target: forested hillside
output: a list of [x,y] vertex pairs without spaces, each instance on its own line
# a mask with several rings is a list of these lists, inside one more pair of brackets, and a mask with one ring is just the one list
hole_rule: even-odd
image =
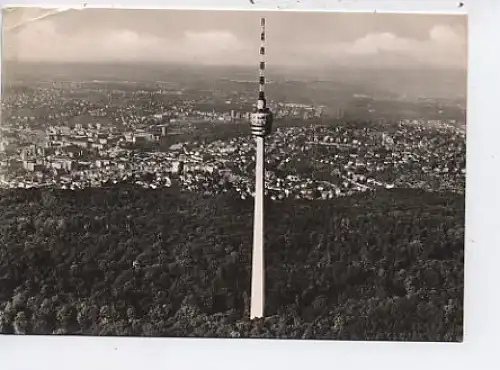
[[251,241],[253,203],[226,195],[208,199],[194,193],[175,193],[172,189],[152,190],[119,187],[112,189],[88,189],[80,191],[24,190],[0,191],[0,333],[233,337],[306,338],[356,340],[393,340],[458,341],[462,339],[463,303],[464,196],[404,190],[385,191],[326,201],[300,202],[269,202],[266,224],[267,306],[268,319],[251,321],[247,319],[250,289]]

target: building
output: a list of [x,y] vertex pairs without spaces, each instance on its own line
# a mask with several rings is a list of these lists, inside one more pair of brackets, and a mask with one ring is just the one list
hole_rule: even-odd
[[35,169],[36,162],[32,160],[24,160],[23,163],[23,168],[27,171],[33,172]]
[[172,162],[172,173],[174,173],[178,174],[182,173],[184,167],[184,163],[181,161],[175,161],[177,162]]
[[150,133],[139,133],[135,135],[134,134],[132,141],[135,144],[145,143],[153,140],[153,135]]

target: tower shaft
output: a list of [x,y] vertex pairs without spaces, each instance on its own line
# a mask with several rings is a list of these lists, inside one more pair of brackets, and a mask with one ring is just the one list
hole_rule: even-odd
[[252,262],[251,306],[250,318],[256,318],[264,316],[265,294],[264,296],[265,284],[265,272],[264,249],[264,144],[264,137],[256,137],[256,174],[254,216],[253,245]]

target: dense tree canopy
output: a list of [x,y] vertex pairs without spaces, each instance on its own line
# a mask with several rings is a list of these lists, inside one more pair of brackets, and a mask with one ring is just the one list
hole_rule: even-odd
[[173,189],[149,190],[118,186],[112,189],[88,189],[80,191],[30,190],[5,190],[0,195],[0,333],[234,337],[304,338],[359,340],[397,340],[456,341],[462,338],[463,310],[464,196],[409,190],[391,190],[325,201],[289,201],[269,203],[266,223],[267,319],[250,321],[248,317],[251,260],[252,202],[225,195],[210,199],[194,193],[176,193]]

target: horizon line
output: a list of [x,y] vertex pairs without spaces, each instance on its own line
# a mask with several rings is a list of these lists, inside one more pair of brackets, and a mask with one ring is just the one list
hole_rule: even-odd
[[[155,61],[151,60],[137,61],[126,61],[120,60],[114,61],[110,60],[106,61],[78,61],[32,60],[3,59],[0,64],[30,64],[75,65],[132,65],[136,64],[151,65],[159,65],[185,67],[216,67],[251,68],[255,67],[253,63],[243,64],[225,64],[199,63],[164,61]],[[422,64],[423,65],[404,65],[400,64],[390,65],[379,65],[369,64],[365,65],[340,63],[336,64],[328,64],[319,64],[312,68],[313,72],[315,68],[323,70],[326,69],[343,68],[350,69],[415,69],[447,70],[454,71],[467,71],[469,66],[462,66],[454,65],[446,66]],[[269,64],[268,69],[282,68],[293,69],[311,69],[311,66],[306,64],[302,65]]]

